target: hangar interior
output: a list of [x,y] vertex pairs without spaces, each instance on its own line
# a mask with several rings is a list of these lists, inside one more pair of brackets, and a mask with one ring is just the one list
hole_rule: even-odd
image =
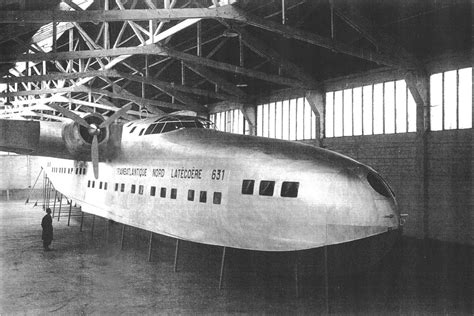
[[[30,1],[0,0],[0,118],[48,121],[62,121],[66,119],[57,108],[57,104],[80,115],[95,112],[107,117],[125,106],[133,106],[121,120],[126,121],[178,111],[191,111],[212,121],[220,131],[304,142],[339,152],[374,167],[387,179],[395,191],[401,211],[408,214],[403,235],[410,238],[473,246],[472,226],[474,198],[472,182],[474,168],[472,85],[472,2],[467,0],[415,1],[274,0],[270,1],[226,0],[115,0],[61,0]],[[0,157],[1,174],[0,187],[3,199],[23,196],[33,184],[40,167],[35,157],[4,153]],[[3,129],[2,133],[15,140],[13,132]]]

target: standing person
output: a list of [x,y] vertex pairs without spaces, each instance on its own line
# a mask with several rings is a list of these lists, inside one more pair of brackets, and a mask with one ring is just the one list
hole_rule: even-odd
[[41,225],[43,230],[42,233],[43,246],[45,251],[49,251],[51,250],[49,247],[53,239],[53,230],[51,213],[51,209],[47,207],[46,212],[47,214],[43,217]]

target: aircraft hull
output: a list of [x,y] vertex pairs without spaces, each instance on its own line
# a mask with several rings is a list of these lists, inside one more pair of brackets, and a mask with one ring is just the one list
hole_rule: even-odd
[[[395,199],[379,196],[367,183],[366,176],[370,169],[348,158],[310,146],[253,137],[242,139],[243,136],[202,130],[183,130],[157,136],[153,135],[139,143],[131,137],[127,138],[125,129],[120,153],[114,161],[99,164],[100,174],[99,179],[94,179],[90,163],[50,158],[46,161],[46,171],[56,189],[81,204],[83,211],[125,224],[171,237],[194,242],[243,249],[265,251],[291,251],[318,248],[323,246],[341,244],[382,234],[397,228],[399,224]],[[280,192],[283,181],[296,181],[300,184],[297,198],[281,197]],[[258,194],[258,183],[262,180],[275,181],[275,190],[271,197]],[[254,179],[256,187],[252,195],[242,195],[242,183],[243,179]],[[76,175],[77,168],[87,168],[86,174]],[[206,192],[206,201],[201,201],[201,192]],[[221,196],[217,204],[214,200],[216,192]],[[165,196],[160,196],[162,187],[166,190]],[[191,200],[189,196],[190,190],[195,191]],[[151,195],[152,186],[156,192]],[[173,189],[176,196],[171,197]],[[218,170],[222,174],[217,178]]]

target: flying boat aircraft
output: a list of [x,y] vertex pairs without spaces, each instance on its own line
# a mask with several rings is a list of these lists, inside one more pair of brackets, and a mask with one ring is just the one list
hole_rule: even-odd
[[81,205],[84,212],[166,236],[198,243],[258,251],[295,251],[344,244],[378,238],[381,250],[389,248],[400,230],[402,222],[394,193],[388,184],[375,170],[346,156],[321,148],[296,142],[220,132],[214,128],[212,122],[197,116],[171,114],[122,123],[113,123],[131,107],[123,108],[107,119],[96,113],[89,113],[82,117],[57,105],[50,105],[70,120],[63,122],[0,120],[0,150],[45,157],[43,169],[56,189]]

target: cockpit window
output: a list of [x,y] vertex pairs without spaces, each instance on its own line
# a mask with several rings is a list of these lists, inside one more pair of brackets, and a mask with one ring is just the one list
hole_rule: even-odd
[[386,197],[390,197],[392,193],[394,196],[394,194],[392,190],[384,180],[378,175],[374,173],[370,172],[367,176],[367,179],[372,188],[378,193]]
[[178,116],[168,115],[158,119],[153,123],[148,126],[144,134],[146,135],[151,134],[155,134],[164,133],[183,128],[202,128],[213,129],[215,128],[212,122],[205,119],[199,117],[187,116]]

